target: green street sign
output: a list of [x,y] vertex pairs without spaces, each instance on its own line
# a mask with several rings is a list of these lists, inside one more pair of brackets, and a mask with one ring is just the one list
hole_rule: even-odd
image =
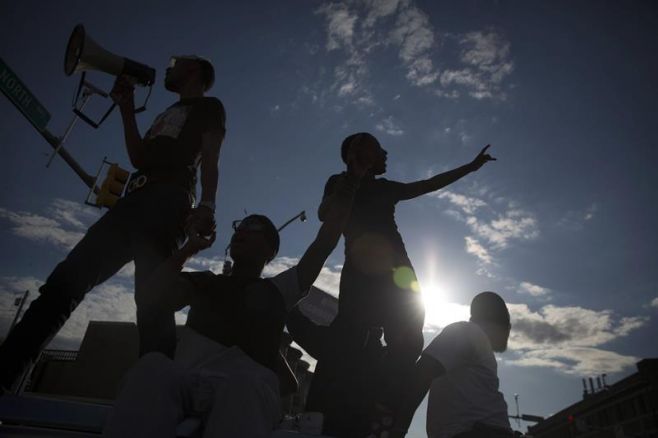
[[43,131],[51,116],[45,108],[34,96],[20,80],[14,72],[4,62],[0,57],[0,89],[7,97],[39,131]]

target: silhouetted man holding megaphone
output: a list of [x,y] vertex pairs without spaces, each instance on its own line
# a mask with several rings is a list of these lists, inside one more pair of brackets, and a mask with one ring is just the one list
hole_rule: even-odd
[[[175,327],[174,312],[162,303],[157,291],[145,289],[144,284],[153,270],[171,255],[185,235],[210,235],[214,226],[215,197],[217,188],[219,151],[225,134],[225,111],[219,99],[203,96],[214,83],[214,68],[208,60],[195,56],[173,56],[165,78],[165,88],[181,98],[159,115],[143,138],[139,133],[135,119],[134,90],[130,78],[119,76],[110,95],[120,110],[124,128],[126,148],[132,165],[137,169],[128,184],[126,196],[91,227],[83,238],[54,270],[40,289],[40,295],[31,305],[20,322],[0,347],[0,391],[10,390],[30,364],[58,331],[89,290],[108,279],[132,259],[135,263],[135,299],[137,307],[137,323],[140,339],[140,355],[156,350],[172,357],[175,347]],[[197,207],[193,209],[197,172],[200,166],[201,196]]]

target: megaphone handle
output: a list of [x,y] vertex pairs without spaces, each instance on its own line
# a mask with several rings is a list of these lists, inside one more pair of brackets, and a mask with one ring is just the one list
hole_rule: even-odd
[[142,112],[146,110],[146,105],[150,97],[152,90],[152,85],[149,85],[149,90],[147,95],[144,101],[143,105],[138,108],[136,108],[134,112],[137,114]]
[[96,129],[100,126],[114,109],[117,105],[113,103],[107,111],[97,123],[91,119],[81,111],[77,108],[73,108],[73,112],[84,121],[91,126]]
[[116,107],[116,103],[113,103],[109,108],[107,111],[99,121],[98,124],[99,127],[101,125],[114,109]]

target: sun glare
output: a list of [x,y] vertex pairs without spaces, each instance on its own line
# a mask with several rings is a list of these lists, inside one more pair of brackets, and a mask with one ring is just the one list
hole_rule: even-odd
[[443,327],[454,322],[468,320],[469,316],[469,306],[447,301],[448,294],[446,289],[441,285],[434,282],[425,284],[421,284],[421,288],[426,311],[425,324],[430,326]]

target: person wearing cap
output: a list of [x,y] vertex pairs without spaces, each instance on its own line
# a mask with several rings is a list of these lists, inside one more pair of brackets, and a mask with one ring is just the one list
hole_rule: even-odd
[[508,407],[500,390],[495,352],[502,352],[506,350],[511,328],[510,315],[503,299],[495,292],[482,292],[473,298],[470,308],[470,320],[447,325],[432,341],[423,352],[412,373],[404,380],[407,390],[399,405],[393,408],[391,415],[396,419],[391,430],[386,430],[387,421],[381,421],[382,428],[370,436],[404,437],[416,410],[429,390],[426,428],[429,438],[511,438],[513,434],[508,417]]
[[306,293],[319,274],[325,261],[337,244],[350,211],[354,194],[368,165],[351,160],[348,171],[337,181],[335,205],[321,226],[315,239],[296,265],[271,278],[262,279],[261,274],[266,264],[276,256],[279,246],[279,236],[276,228],[266,216],[252,215],[234,223],[234,232],[230,241],[230,256],[235,262],[229,275],[206,272],[181,272],[183,263],[198,251],[211,245],[213,240],[198,236],[190,237],[188,243],[159,266],[151,277],[148,286],[168,297],[165,301],[173,310],[190,305],[187,321],[173,360],[159,353],[151,353],[143,357],[127,375],[104,433],[105,437],[174,437],[177,426],[184,420],[191,417],[201,419],[205,437],[269,437],[281,416],[279,381],[276,374],[280,344],[287,313]]
[[[214,83],[214,70],[210,61],[194,56],[172,57],[164,79],[164,88],[178,95],[179,99],[158,116],[143,137],[139,132],[135,118],[134,89],[130,78],[118,77],[110,95],[120,109],[127,152],[131,163],[136,170],[128,183],[125,195],[89,229],[85,235],[50,275],[21,320],[0,347],[0,393],[15,389],[20,379],[89,291],[109,278],[130,261],[135,261],[135,295],[140,354],[156,350],[173,357],[176,342],[174,312],[161,305],[158,291],[145,289],[144,285],[151,272],[175,250],[184,238],[186,228],[188,234],[206,234],[211,231],[215,206],[214,202],[217,188],[219,151],[225,134],[225,113],[222,103],[217,98],[203,96]],[[200,202],[193,209],[197,172],[199,166],[201,186]]]

